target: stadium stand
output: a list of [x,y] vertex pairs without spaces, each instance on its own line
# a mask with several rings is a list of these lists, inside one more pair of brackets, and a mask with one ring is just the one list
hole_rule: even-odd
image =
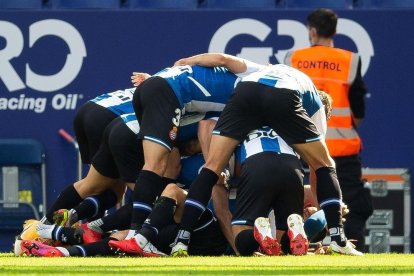
[[200,5],[201,8],[216,9],[257,9],[255,8],[262,9],[266,9],[283,8],[283,1],[279,0],[257,0],[253,1],[249,0],[204,0]]
[[50,0],[48,1],[48,5],[52,7],[52,8],[61,9],[117,9],[121,7],[121,1],[119,0]]
[[400,8],[414,8],[414,1],[412,0],[364,0],[363,3],[363,8],[378,9],[376,8],[381,9]]
[[288,9],[312,9],[324,7],[324,8],[337,9],[352,9],[354,6],[354,1],[352,0],[284,0],[285,7]]
[[212,9],[234,10],[259,9],[291,9],[295,10],[300,9],[313,9],[322,7],[334,9],[395,9],[414,8],[414,0],[253,0],[157,0],[0,0],[0,9],[4,10],[11,9],[112,9],[116,10],[121,9],[125,10],[129,9],[158,10],[171,9],[199,10]]
[[43,8],[43,1],[41,0],[0,0],[0,9],[39,9]]
[[198,8],[199,0],[128,0],[126,4],[126,6],[132,9],[196,9]]

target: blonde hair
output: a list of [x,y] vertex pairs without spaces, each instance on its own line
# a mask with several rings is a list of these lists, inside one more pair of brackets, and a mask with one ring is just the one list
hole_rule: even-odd
[[318,93],[321,100],[325,108],[325,112],[327,120],[329,120],[331,116],[332,108],[333,99],[332,98],[329,94],[324,91],[320,90],[318,90]]

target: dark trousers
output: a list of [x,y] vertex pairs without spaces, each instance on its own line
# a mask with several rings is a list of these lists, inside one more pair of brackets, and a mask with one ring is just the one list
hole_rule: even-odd
[[334,157],[338,178],[343,196],[343,202],[348,205],[350,212],[346,217],[346,221],[344,224],[344,228],[345,234],[348,239],[355,240],[356,249],[363,252],[366,252],[365,243],[365,225],[367,220],[373,211],[371,194],[369,189],[364,187],[364,184],[361,178],[362,176],[362,167],[360,159],[358,155],[350,155],[352,156]]

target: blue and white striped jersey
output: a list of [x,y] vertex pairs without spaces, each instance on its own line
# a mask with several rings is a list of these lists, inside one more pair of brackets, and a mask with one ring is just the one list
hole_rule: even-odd
[[125,124],[129,127],[128,128],[136,134],[138,134],[140,129],[139,123],[136,116],[134,112],[133,113],[123,114],[120,116]]
[[164,78],[169,84],[175,93],[179,101],[182,108],[184,108],[184,113],[189,112],[196,112],[205,113],[211,111],[222,111],[230,96],[233,92],[235,85],[239,79],[235,74],[223,67],[213,67],[187,66],[167,68],[153,75]]
[[325,137],[327,127],[325,111],[319,96],[317,90],[312,81],[307,75],[292,67],[282,64],[277,64],[275,65],[267,66],[242,78],[241,81],[257,82],[269,86],[297,91],[302,101],[302,105],[315,124],[319,132]]
[[[179,137],[177,141],[179,142],[183,142],[188,140],[197,138],[198,124],[199,121],[205,118],[204,114],[187,114],[184,119],[184,124],[180,128],[180,133]],[[134,112],[132,113],[124,114],[120,115],[121,118],[131,131],[138,135],[140,128],[140,126],[136,116]]]
[[269,127],[262,127],[262,128],[254,130],[249,133],[246,138],[236,149],[235,153],[236,157],[236,161],[242,164],[249,157],[262,152],[271,152],[289,154],[297,156],[295,152],[275,131]]
[[123,114],[128,114],[134,112],[132,104],[132,100],[134,92],[136,88],[131,88],[123,90],[119,90],[101,95],[96,97],[90,101],[95,103],[108,109],[114,113],[119,116]]

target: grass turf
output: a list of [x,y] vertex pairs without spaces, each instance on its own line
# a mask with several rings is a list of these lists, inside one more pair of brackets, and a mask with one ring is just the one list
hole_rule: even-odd
[[0,254],[0,275],[112,275],[223,275],[386,275],[397,274],[414,275],[414,254],[367,254],[363,257],[341,256],[312,256],[250,257],[200,257],[178,258],[134,258],[130,257],[120,258],[103,257],[85,258],[72,257],[68,258],[52,258],[16,257],[12,254]]

